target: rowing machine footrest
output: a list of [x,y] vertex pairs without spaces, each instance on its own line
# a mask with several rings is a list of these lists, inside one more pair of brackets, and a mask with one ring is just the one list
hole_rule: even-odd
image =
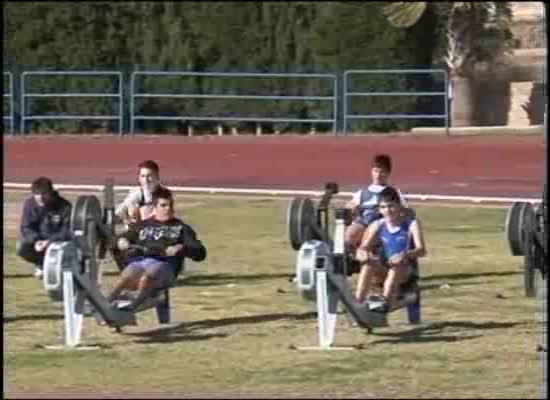
[[161,324],[166,324],[171,322],[170,308],[169,289],[164,289],[164,300],[156,306],[156,311],[158,322]]

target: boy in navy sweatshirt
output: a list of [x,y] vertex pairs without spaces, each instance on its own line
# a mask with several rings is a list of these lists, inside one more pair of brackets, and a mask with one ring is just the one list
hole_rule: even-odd
[[16,254],[35,266],[35,277],[42,278],[43,261],[46,250],[51,243],[57,241],[67,241],[71,239],[70,228],[71,204],[54,190],[52,182],[48,177],[39,177],[31,185],[32,196],[25,200],[16,245]]

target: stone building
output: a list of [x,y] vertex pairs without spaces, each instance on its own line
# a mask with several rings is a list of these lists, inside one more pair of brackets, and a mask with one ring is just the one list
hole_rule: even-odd
[[537,125],[542,124],[545,100],[543,90],[543,68],[545,64],[546,52],[546,41],[543,21],[544,11],[542,2],[512,2],[513,20],[512,30],[516,41],[516,47],[513,52],[497,70],[483,65],[476,66],[476,72],[474,78],[455,82],[454,98],[451,104],[451,125],[455,127],[466,126],[494,126],[527,127],[531,125]]

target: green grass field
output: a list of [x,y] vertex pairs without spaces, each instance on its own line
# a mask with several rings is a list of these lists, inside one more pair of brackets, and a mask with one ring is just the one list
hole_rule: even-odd
[[[42,350],[41,345],[62,343],[63,318],[61,304],[51,302],[29,268],[14,255],[16,229],[21,207],[22,192],[4,192],[4,315],[4,393],[8,398],[22,393],[74,395],[85,392],[91,395],[128,394],[235,397],[252,396],[266,397],[447,398],[537,398],[540,389],[541,369],[536,346],[539,340],[539,300],[525,298],[520,258],[511,257],[503,233],[505,208],[413,205],[423,223],[429,254],[421,263],[421,286],[423,290],[423,324],[408,326],[403,309],[390,315],[390,326],[368,335],[358,328],[352,328],[343,316],[338,319],[336,345],[365,345],[362,351],[305,352],[288,349],[290,345],[309,346],[317,344],[314,305],[301,300],[288,277],[295,268],[295,255],[288,243],[286,228],[286,200],[185,195],[177,198],[178,214],[194,227],[210,251],[207,260],[183,276],[171,292],[173,324],[159,327],[152,309],[138,315],[139,326],[126,328],[122,335],[97,325],[90,317],[84,322],[83,344],[102,344],[102,349],[93,351]],[[104,267],[103,287],[110,287],[118,271],[110,260]]]

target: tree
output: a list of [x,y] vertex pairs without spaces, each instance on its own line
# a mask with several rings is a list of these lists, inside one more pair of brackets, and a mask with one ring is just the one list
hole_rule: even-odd
[[466,76],[471,75],[476,64],[483,62],[491,64],[497,63],[513,49],[513,36],[511,32],[511,21],[512,15],[510,2],[396,2],[383,6],[383,12],[390,24],[399,28],[409,28],[418,23],[428,8],[432,8],[438,17],[440,42],[438,48],[439,56],[448,68],[451,75]]
[[449,72],[454,94],[453,120],[455,125],[470,125],[473,102],[472,80],[478,67],[483,65],[488,69],[494,69],[498,68],[507,55],[512,51],[514,43],[511,29],[512,15],[510,2],[395,2],[383,6],[382,12],[392,26],[407,29],[419,23],[426,12],[430,9],[436,14],[438,22],[438,41],[435,58],[443,62]]

